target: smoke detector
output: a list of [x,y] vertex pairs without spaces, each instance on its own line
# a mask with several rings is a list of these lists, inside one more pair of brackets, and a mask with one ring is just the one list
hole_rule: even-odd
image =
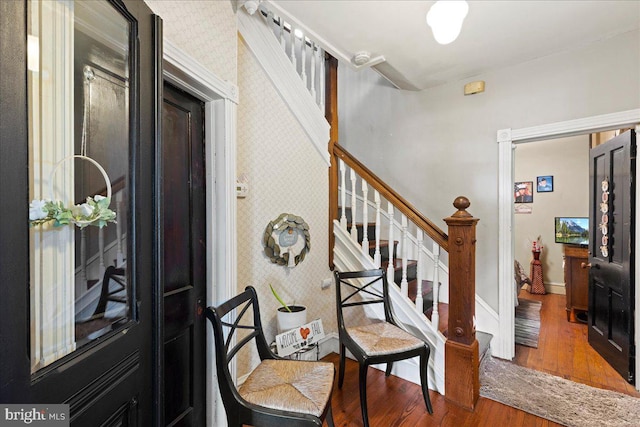
[[361,51],[357,53],[353,56],[352,60],[355,65],[360,66],[365,64],[369,62],[371,58],[371,54],[369,52],[365,51]]

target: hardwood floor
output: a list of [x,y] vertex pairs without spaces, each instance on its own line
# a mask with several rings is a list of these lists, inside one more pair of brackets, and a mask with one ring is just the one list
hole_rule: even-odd
[[[468,411],[446,401],[445,397],[434,391],[430,391],[430,397],[435,414],[429,415],[424,403],[420,386],[393,376],[385,378],[384,372],[370,367],[367,380],[367,395],[370,427],[418,426],[423,427],[491,427],[498,426],[521,427],[533,426],[542,427],[555,427],[560,425],[552,422],[481,397],[474,412]],[[336,427],[359,427],[363,425],[361,416],[358,383],[358,363],[347,358],[344,384],[341,390],[337,388],[337,377],[332,398],[333,415]],[[332,354],[322,360],[334,362],[337,370],[339,358],[337,354]]]
[[[550,421],[481,397],[474,412],[468,411],[446,401],[443,396],[434,391],[429,391],[434,410],[433,416],[427,413],[419,386],[394,376],[385,378],[384,373],[370,368],[367,380],[367,390],[370,425],[374,427],[409,426],[432,427],[489,427],[498,426],[521,427],[535,426],[540,427],[555,427],[560,425]],[[514,362],[522,366],[545,372],[595,387],[612,390],[639,397],[639,393],[630,385],[591,348],[587,341],[587,328],[585,324],[569,323],[566,319],[564,295],[533,295],[523,290],[519,297],[542,301],[539,347],[535,349],[517,345]],[[358,383],[358,364],[347,358],[344,386],[341,390],[337,388],[337,378],[332,400],[333,415],[336,426],[362,427]],[[338,369],[338,355],[332,354],[323,359],[334,363]]]
[[591,386],[616,391],[640,398],[640,394],[628,383],[588,344],[587,336],[588,328],[586,324],[567,322],[565,307],[565,296],[555,294],[535,295],[523,290],[518,297],[542,302],[541,315],[541,326],[538,349],[516,345],[516,355],[513,361],[519,365],[565,378],[573,381]]

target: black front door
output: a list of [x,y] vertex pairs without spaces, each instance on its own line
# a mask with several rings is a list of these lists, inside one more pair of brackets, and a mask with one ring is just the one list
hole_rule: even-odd
[[[25,411],[42,404],[69,404],[71,426],[153,425],[153,378],[152,303],[155,283],[153,178],[154,170],[154,141],[157,135],[157,115],[154,97],[157,86],[160,21],[141,0],[103,0],[83,3],[22,1],[0,1],[0,199],[4,206],[0,226],[0,404],[20,404]],[[28,228],[30,194],[35,187],[33,176],[52,164],[33,159],[59,143],[69,151],[59,156],[48,154],[54,163],[66,155],[86,153],[110,169],[112,194],[111,207],[122,215],[102,230],[91,225],[76,245],[72,237],[65,242],[65,250],[72,262],[44,268],[34,265],[33,241],[81,230],[73,225],[36,230]],[[68,291],[55,307],[64,311],[65,319],[51,316],[59,324],[53,332],[50,324],[36,320],[46,314],[55,295],[47,287],[35,291],[33,276],[53,276],[53,272],[65,272],[66,281],[46,284]],[[100,308],[98,283],[105,283],[106,270],[113,271],[117,265],[118,280],[126,286]],[[43,78],[42,95],[50,82],[64,82],[52,96],[38,96],[42,106],[35,115],[31,104],[33,80]],[[100,261],[78,255],[91,245],[83,245],[99,232],[105,232],[100,239]],[[27,61],[27,38],[40,44],[40,64]],[[65,134],[33,127],[39,119],[58,126],[66,119]],[[63,246],[43,245],[41,259],[44,266]],[[74,57],[79,42],[85,51],[79,74],[74,74]],[[92,183],[75,168],[75,183]],[[123,245],[101,245],[114,234]],[[59,68],[44,70],[45,59],[60,64]],[[91,195],[105,194],[105,180],[97,179],[101,186]],[[46,25],[33,24],[36,12]],[[75,115],[61,120],[67,107]],[[50,108],[45,104],[53,98],[59,103]],[[56,334],[64,329],[64,344]],[[44,137],[36,142],[33,129]],[[122,170],[111,167],[121,159]],[[38,334],[46,335],[50,341],[39,340]],[[92,266],[102,274],[92,276]],[[121,121],[110,122],[115,117],[125,117]],[[40,306],[33,303],[36,293]],[[66,194],[73,194],[73,183]]]
[[633,385],[635,365],[634,342],[634,258],[632,250],[634,243],[635,186],[633,179],[635,172],[635,132],[628,131],[590,150],[590,237],[589,322],[588,340],[591,346],[626,379]]
[[161,182],[160,195],[161,216],[162,266],[161,280],[164,291],[164,363],[164,425],[203,426],[205,421],[204,399],[206,378],[205,355],[206,332],[203,313],[206,300],[206,225],[204,143],[204,105],[201,101],[165,82],[164,86]]

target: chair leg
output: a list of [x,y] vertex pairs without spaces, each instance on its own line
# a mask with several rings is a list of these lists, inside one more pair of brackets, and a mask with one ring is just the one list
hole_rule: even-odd
[[327,423],[329,427],[335,427],[332,413],[332,409],[331,402],[329,402],[329,406],[326,418],[325,418]]
[[428,353],[420,355],[420,363],[421,385],[424,399],[427,410],[429,414],[433,414],[433,410],[429,395],[428,382]]
[[385,375],[386,377],[390,376],[393,366],[393,362],[388,362],[386,368]]
[[340,345],[340,356],[339,371],[339,375],[338,388],[341,389],[343,384],[345,368],[345,356],[346,358],[345,350],[345,346],[341,344]]
[[368,365],[361,363],[359,369],[359,387],[360,395],[361,409],[363,421],[363,427],[369,427],[368,415],[366,395],[366,385],[367,377]]

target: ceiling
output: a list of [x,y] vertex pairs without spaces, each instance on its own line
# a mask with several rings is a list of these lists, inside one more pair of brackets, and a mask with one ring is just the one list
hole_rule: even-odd
[[383,56],[385,61],[373,67],[400,89],[419,90],[454,81],[468,79],[491,70],[521,63],[545,56],[574,49],[587,44],[640,28],[640,0],[604,1],[559,0],[553,1],[469,1],[469,11],[457,40],[448,45],[438,45],[424,19],[434,1],[406,0],[373,1],[369,0],[273,0],[268,2],[285,11],[288,16],[301,23],[324,41],[329,52],[340,58],[352,58],[356,52],[368,51],[373,58]]

